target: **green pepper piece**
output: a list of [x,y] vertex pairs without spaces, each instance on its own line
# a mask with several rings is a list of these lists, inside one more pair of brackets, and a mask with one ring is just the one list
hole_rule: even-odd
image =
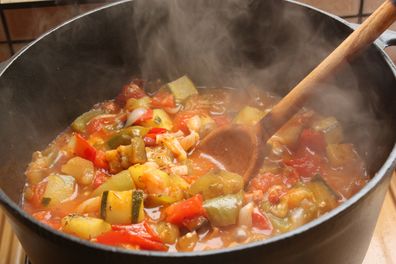
[[84,132],[86,125],[91,119],[103,113],[105,111],[101,110],[92,110],[87,112],[86,112],[81,115],[75,119],[71,125],[72,129],[77,132]]
[[118,146],[123,145],[129,145],[132,137],[130,135],[120,132],[122,133],[118,133],[112,137],[107,141],[107,146],[111,149],[116,149]]
[[238,194],[221,196],[213,199],[207,200],[203,203],[203,207],[204,207],[207,213],[209,221],[213,226],[222,227],[231,225],[236,224],[240,208],[242,204],[242,194],[240,193]]

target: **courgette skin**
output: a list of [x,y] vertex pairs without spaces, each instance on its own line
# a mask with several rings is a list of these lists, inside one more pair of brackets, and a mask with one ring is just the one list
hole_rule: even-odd
[[130,190],[128,191],[107,191],[103,192],[101,200],[101,208],[100,210],[101,218],[108,222],[112,224],[129,224],[141,222],[144,218],[143,201],[143,191],[139,190]]
[[101,202],[101,207],[100,214],[102,219],[106,219],[106,210],[107,202],[108,192],[110,191],[105,191],[104,193],[103,191]]
[[143,220],[138,218],[142,215],[143,205],[143,191],[139,190],[136,190],[132,192],[132,223],[137,223]]

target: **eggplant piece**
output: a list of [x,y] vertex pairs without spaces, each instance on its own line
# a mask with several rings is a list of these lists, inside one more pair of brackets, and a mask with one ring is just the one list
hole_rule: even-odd
[[242,190],[244,185],[243,179],[239,174],[221,170],[216,171],[212,171],[204,175],[199,178],[191,185],[190,190],[190,194],[194,195],[200,193],[202,194],[205,200],[224,195],[237,193]]
[[331,144],[326,147],[326,153],[330,163],[332,166],[337,167],[356,162],[358,158],[358,156],[354,149],[352,144]]
[[222,196],[207,200],[203,203],[203,206],[207,212],[208,218],[212,226],[221,227],[232,225],[237,223],[238,216],[242,203],[243,198],[241,193],[237,194],[229,195]]

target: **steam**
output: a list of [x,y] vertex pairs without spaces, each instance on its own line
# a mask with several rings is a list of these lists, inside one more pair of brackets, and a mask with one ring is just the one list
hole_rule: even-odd
[[[306,10],[288,9],[286,2],[273,0],[263,1],[247,1],[231,0],[227,1],[207,0],[198,1],[156,0],[137,0],[134,12],[135,29],[140,50],[141,70],[144,79],[160,79],[167,81],[175,79],[185,74],[189,75],[196,83],[206,86],[229,86],[243,89],[252,84],[283,96],[302,79],[342,41],[336,27],[324,23],[316,24],[314,16],[308,16]],[[323,115],[333,115],[342,121],[350,140],[354,141],[369,161],[369,153],[376,153],[374,144],[385,131],[379,131],[380,124],[370,107],[367,100],[361,96],[359,86],[368,84],[359,83],[351,66],[347,65],[343,70],[325,83],[318,85],[319,94],[307,103]],[[363,131],[358,130],[363,127]]]

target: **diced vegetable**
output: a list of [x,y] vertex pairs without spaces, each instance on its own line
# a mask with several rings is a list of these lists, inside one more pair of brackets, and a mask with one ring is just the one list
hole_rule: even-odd
[[87,124],[91,119],[103,113],[103,111],[101,110],[91,110],[81,115],[75,119],[71,125],[72,129],[77,132],[82,133],[84,132]]
[[189,231],[193,231],[197,230],[203,226],[207,223],[208,223],[208,219],[207,218],[203,216],[198,216],[200,217],[197,217],[189,219],[185,219],[183,222],[183,226],[187,228]]
[[254,208],[252,215],[252,225],[256,228],[263,230],[267,230],[272,231],[273,228],[270,221],[269,220],[264,214],[262,214],[258,208]]
[[151,228],[146,222],[143,222],[139,224],[127,225],[113,225],[112,228],[113,230],[97,237],[97,242],[102,244],[113,245],[123,245],[127,244],[138,247],[140,249],[166,251],[168,250],[168,248],[155,233]]
[[324,136],[322,132],[318,132],[312,129],[304,129],[302,133],[301,134],[299,142],[300,146],[305,147],[307,147],[312,150],[316,152],[321,153],[325,151],[326,146],[326,142]]
[[74,151],[75,155],[76,155],[87,160],[94,162],[96,157],[96,149],[84,138],[79,134],[75,134],[75,144]]
[[147,96],[146,95],[143,89],[136,84],[132,82],[123,86],[121,93],[116,97],[116,101],[120,106],[124,106],[126,102],[129,98],[141,98],[145,96]]
[[136,165],[129,168],[129,170],[133,178],[134,182],[138,188],[146,190],[148,194],[166,194],[168,189],[170,186],[170,181],[169,176],[166,172],[143,165]]
[[195,86],[191,80],[186,76],[182,76],[182,77],[174,81],[167,84],[168,87],[171,91],[175,97],[176,101],[181,102],[188,98],[189,96],[193,95],[198,94],[198,92]]
[[42,197],[42,201],[43,205],[51,207],[57,205],[63,201],[71,197],[75,191],[75,180],[73,176],[53,174],[47,177],[47,184],[44,193]]
[[326,150],[327,156],[332,166],[342,166],[346,164],[350,163],[357,159],[357,154],[354,150],[352,144],[331,144],[326,147]]
[[105,191],[125,191],[135,189],[135,185],[129,170],[124,170],[118,173],[119,174],[114,175],[96,189],[94,191],[91,196],[96,196],[100,195]]
[[106,191],[102,193],[101,204],[101,217],[108,222],[112,224],[126,224],[137,223],[143,221],[144,217],[143,202],[143,192],[140,190],[132,190],[128,191],[117,192],[113,191]]
[[288,218],[279,218],[271,214],[269,214],[267,215],[276,233],[284,233],[290,230],[291,226],[291,225]]
[[70,234],[72,234],[84,239],[91,239],[96,237],[111,230],[111,225],[103,220],[96,218],[77,215],[68,215],[62,219],[62,230]]
[[154,147],[146,148],[146,150],[147,160],[153,162],[157,163],[160,166],[168,166],[168,165],[173,163],[174,157],[171,151],[167,148],[163,146],[156,146],[158,147]]
[[143,163],[147,160],[145,148],[145,144],[142,138],[138,137],[132,137],[131,140],[131,144],[126,146],[121,145],[115,150],[106,151],[105,156],[110,168],[110,172],[115,173],[119,172],[120,170],[129,168],[132,165],[138,163]]
[[240,175],[226,171],[219,170],[217,171],[211,171],[197,179],[190,187],[190,193],[194,195],[199,193],[202,194],[205,200],[224,195],[237,193],[243,189],[244,184],[243,179]]
[[274,142],[279,142],[284,145],[291,147],[293,147],[296,145],[301,133],[303,129],[303,124],[297,120],[296,121],[296,117],[294,117],[279,129],[274,136],[270,138],[269,143],[274,147],[273,141]]
[[86,200],[84,201],[80,204],[78,206],[75,210],[75,212],[82,215],[83,214],[91,214],[98,215],[99,211],[100,211],[101,201],[101,197],[97,196]]
[[306,184],[307,188],[311,190],[313,192],[315,199],[316,204],[318,204],[320,212],[323,213],[329,211],[334,208],[338,205],[337,200],[338,198],[336,194],[321,180],[315,180]]
[[318,131],[323,133],[327,144],[335,144],[339,143],[343,141],[343,132],[340,124],[335,117],[327,117],[313,122],[312,127],[315,131]]
[[198,194],[186,200],[179,202],[175,203],[171,205],[165,209],[166,221],[177,225],[181,225],[185,219],[190,219],[196,217],[205,215],[205,211],[203,207],[202,200],[203,202],[202,196]]
[[62,173],[73,176],[77,181],[78,183],[83,185],[87,185],[91,184],[94,177],[94,166],[92,162],[88,160],[79,157],[75,157],[71,159],[68,162],[62,166],[61,171]]
[[244,226],[249,228],[252,227],[252,215],[254,207],[254,204],[251,202],[241,208],[239,212],[238,223],[239,226]]
[[118,133],[112,137],[106,142],[107,146],[111,149],[114,149],[121,145],[127,145],[131,144],[131,139],[134,137],[144,137],[150,129],[140,126],[131,126],[133,127],[128,127],[123,129]]
[[151,100],[151,104],[153,108],[173,108],[176,106],[175,102],[174,97],[172,94],[167,91],[160,89]]
[[190,232],[183,236],[179,238],[177,242],[176,247],[179,251],[188,252],[193,250],[195,246],[199,239],[198,235],[197,235],[196,231],[192,231],[194,232]]
[[174,244],[179,237],[180,236],[180,232],[178,226],[167,222],[161,222],[156,225],[156,230],[159,236],[163,242],[170,244]]
[[233,123],[241,125],[250,125],[250,126],[254,125],[265,116],[266,112],[261,111],[258,109],[253,107],[247,106],[245,106],[238,114],[235,118],[234,117]]
[[127,100],[126,105],[127,106],[125,106],[128,111],[132,111],[135,109],[139,108],[143,108],[147,109],[150,108],[150,104],[151,100],[149,97],[146,96],[138,99],[136,98],[131,98]]
[[147,120],[151,119],[153,115],[153,113],[152,109],[148,109],[140,107],[135,109],[130,113],[128,115],[127,119],[125,123],[125,127],[127,127],[131,125],[140,123]]
[[238,214],[242,204],[242,194],[234,194],[232,195],[227,195],[218,197],[205,201],[203,205],[207,213],[210,223],[214,226],[221,227],[236,224],[238,216]]
[[173,123],[169,116],[164,110],[160,109],[154,109],[152,118],[148,119],[145,121],[140,123],[142,126],[147,127],[158,127],[167,129],[168,131],[172,130]]

